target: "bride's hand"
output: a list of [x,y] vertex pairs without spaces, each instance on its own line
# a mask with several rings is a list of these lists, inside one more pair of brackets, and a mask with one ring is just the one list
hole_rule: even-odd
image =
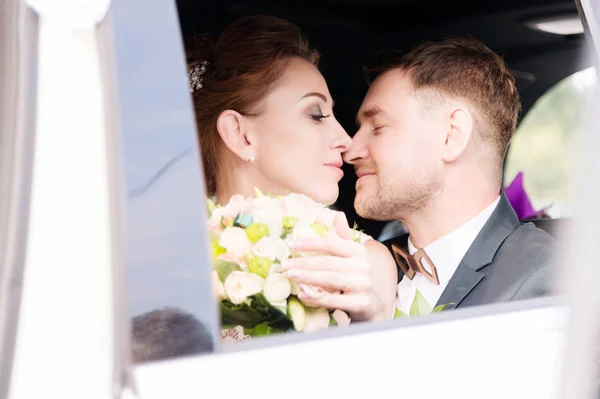
[[322,256],[294,258],[285,261],[282,265],[288,277],[298,284],[306,284],[321,287],[334,293],[312,290],[300,293],[300,298],[303,302],[332,309],[340,309],[348,312],[353,321],[377,320],[389,320],[393,312],[397,277],[396,266],[388,250],[380,243],[374,240],[369,240],[363,244],[352,241],[352,233],[344,214],[340,212],[335,221],[336,230],[340,236],[331,236],[307,239],[295,243],[294,249],[298,251],[317,252],[328,254]]

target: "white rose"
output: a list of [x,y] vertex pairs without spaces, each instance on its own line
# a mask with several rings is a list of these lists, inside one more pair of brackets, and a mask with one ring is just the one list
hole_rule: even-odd
[[311,225],[305,221],[299,221],[294,228],[291,234],[292,239],[315,238],[320,237],[319,234],[315,231]]
[[231,302],[237,305],[245,301],[248,297],[259,293],[262,291],[264,284],[264,279],[256,274],[240,271],[234,271],[226,278],[224,285],[224,289],[227,296]]
[[282,211],[279,208],[273,209],[262,208],[252,211],[253,221],[257,223],[262,223],[267,225],[269,229],[269,235],[272,236],[280,237],[283,231],[283,227],[282,223],[283,215]]
[[334,220],[336,217],[338,212],[331,209],[325,208],[321,208],[319,211],[316,221],[326,226],[330,230],[334,229],[333,228]]
[[314,308],[306,307],[306,325],[304,329],[307,332],[320,330],[329,328],[330,322],[330,316],[328,310],[322,307],[318,308]]
[[[312,226],[304,221],[300,221],[294,228],[291,233],[287,238],[286,236],[286,241],[291,245],[297,240],[319,238],[319,234],[312,228]],[[324,254],[314,251],[294,251],[294,257],[316,256],[320,256]]]
[[271,236],[269,237],[264,237],[255,244],[252,249],[255,256],[268,258],[272,261],[275,261],[277,259],[281,261],[289,258],[291,254],[291,251],[288,245],[285,241],[278,237]]
[[288,278],[281,274],[272,274],[266,278],[263,289],[264,295],[268,301],[272,303],[276,302],[280,302],[286,299],[290,296],[291,292],[291,283]]
[[220,236],[219,245],[224,248],[230,253],[237,257],[243,257],[245,253],[251,251],[252,247],[252,242],[247,238],[245,230],[239,227],[227,227]]
[[281,205],[286,215],[294,217],[302,220],[306,220],[310,223],[314,222],[320,212],[321,206],[315,202],[309,197],[302,194],[293,193],[281,198]]
[[216,270],[212,270],[212,283],[213,293],[217,301],[220,301],[227,298],[227,296],[225,292],[223,284],[220,280],[218,274]]

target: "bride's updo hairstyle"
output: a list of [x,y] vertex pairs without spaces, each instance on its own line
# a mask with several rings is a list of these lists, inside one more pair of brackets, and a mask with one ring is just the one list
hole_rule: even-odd
[[291,58],[298,57],[317,67],[319,58],[318,52],[310,47],[307,39],[296,25],[276,17],[259,15],[241,18],[229,25],[217,39],[207,34],[195,36],[186,44],[188,66],[190,70],[190,80],[206,183],[207,194],[211,196],[216,194],[218,181],[220,152],[225,147],[217,130],[217,119],[224,110],[233,110],[243,115],[253,115],[261,113],[257,106],[276,86]]

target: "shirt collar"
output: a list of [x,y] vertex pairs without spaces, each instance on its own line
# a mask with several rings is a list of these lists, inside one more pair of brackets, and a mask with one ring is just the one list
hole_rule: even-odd
[[[500,195],[496,200],[468,222],[446,235],[426,246],[424,249],[427,254],[436,267],[440,284],[443,285],[447,283],[455,272],[466,253],[485,224],[497,206],[500,200]],[[408,237],[408,250],[412,256],[417,250],[417,249]]]

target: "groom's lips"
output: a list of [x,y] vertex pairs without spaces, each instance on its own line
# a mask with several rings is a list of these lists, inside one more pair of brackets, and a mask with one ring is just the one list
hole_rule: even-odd
[[376,174],[372,172],[361,171],[357,171],[356,174],[359,179],[362,177]]
[[356,184],[357,188],[358,186],[361,182],[365,178],[369,176],[374,176],[375,174],[375,173],[363,171],[356,171],[357,179]]

